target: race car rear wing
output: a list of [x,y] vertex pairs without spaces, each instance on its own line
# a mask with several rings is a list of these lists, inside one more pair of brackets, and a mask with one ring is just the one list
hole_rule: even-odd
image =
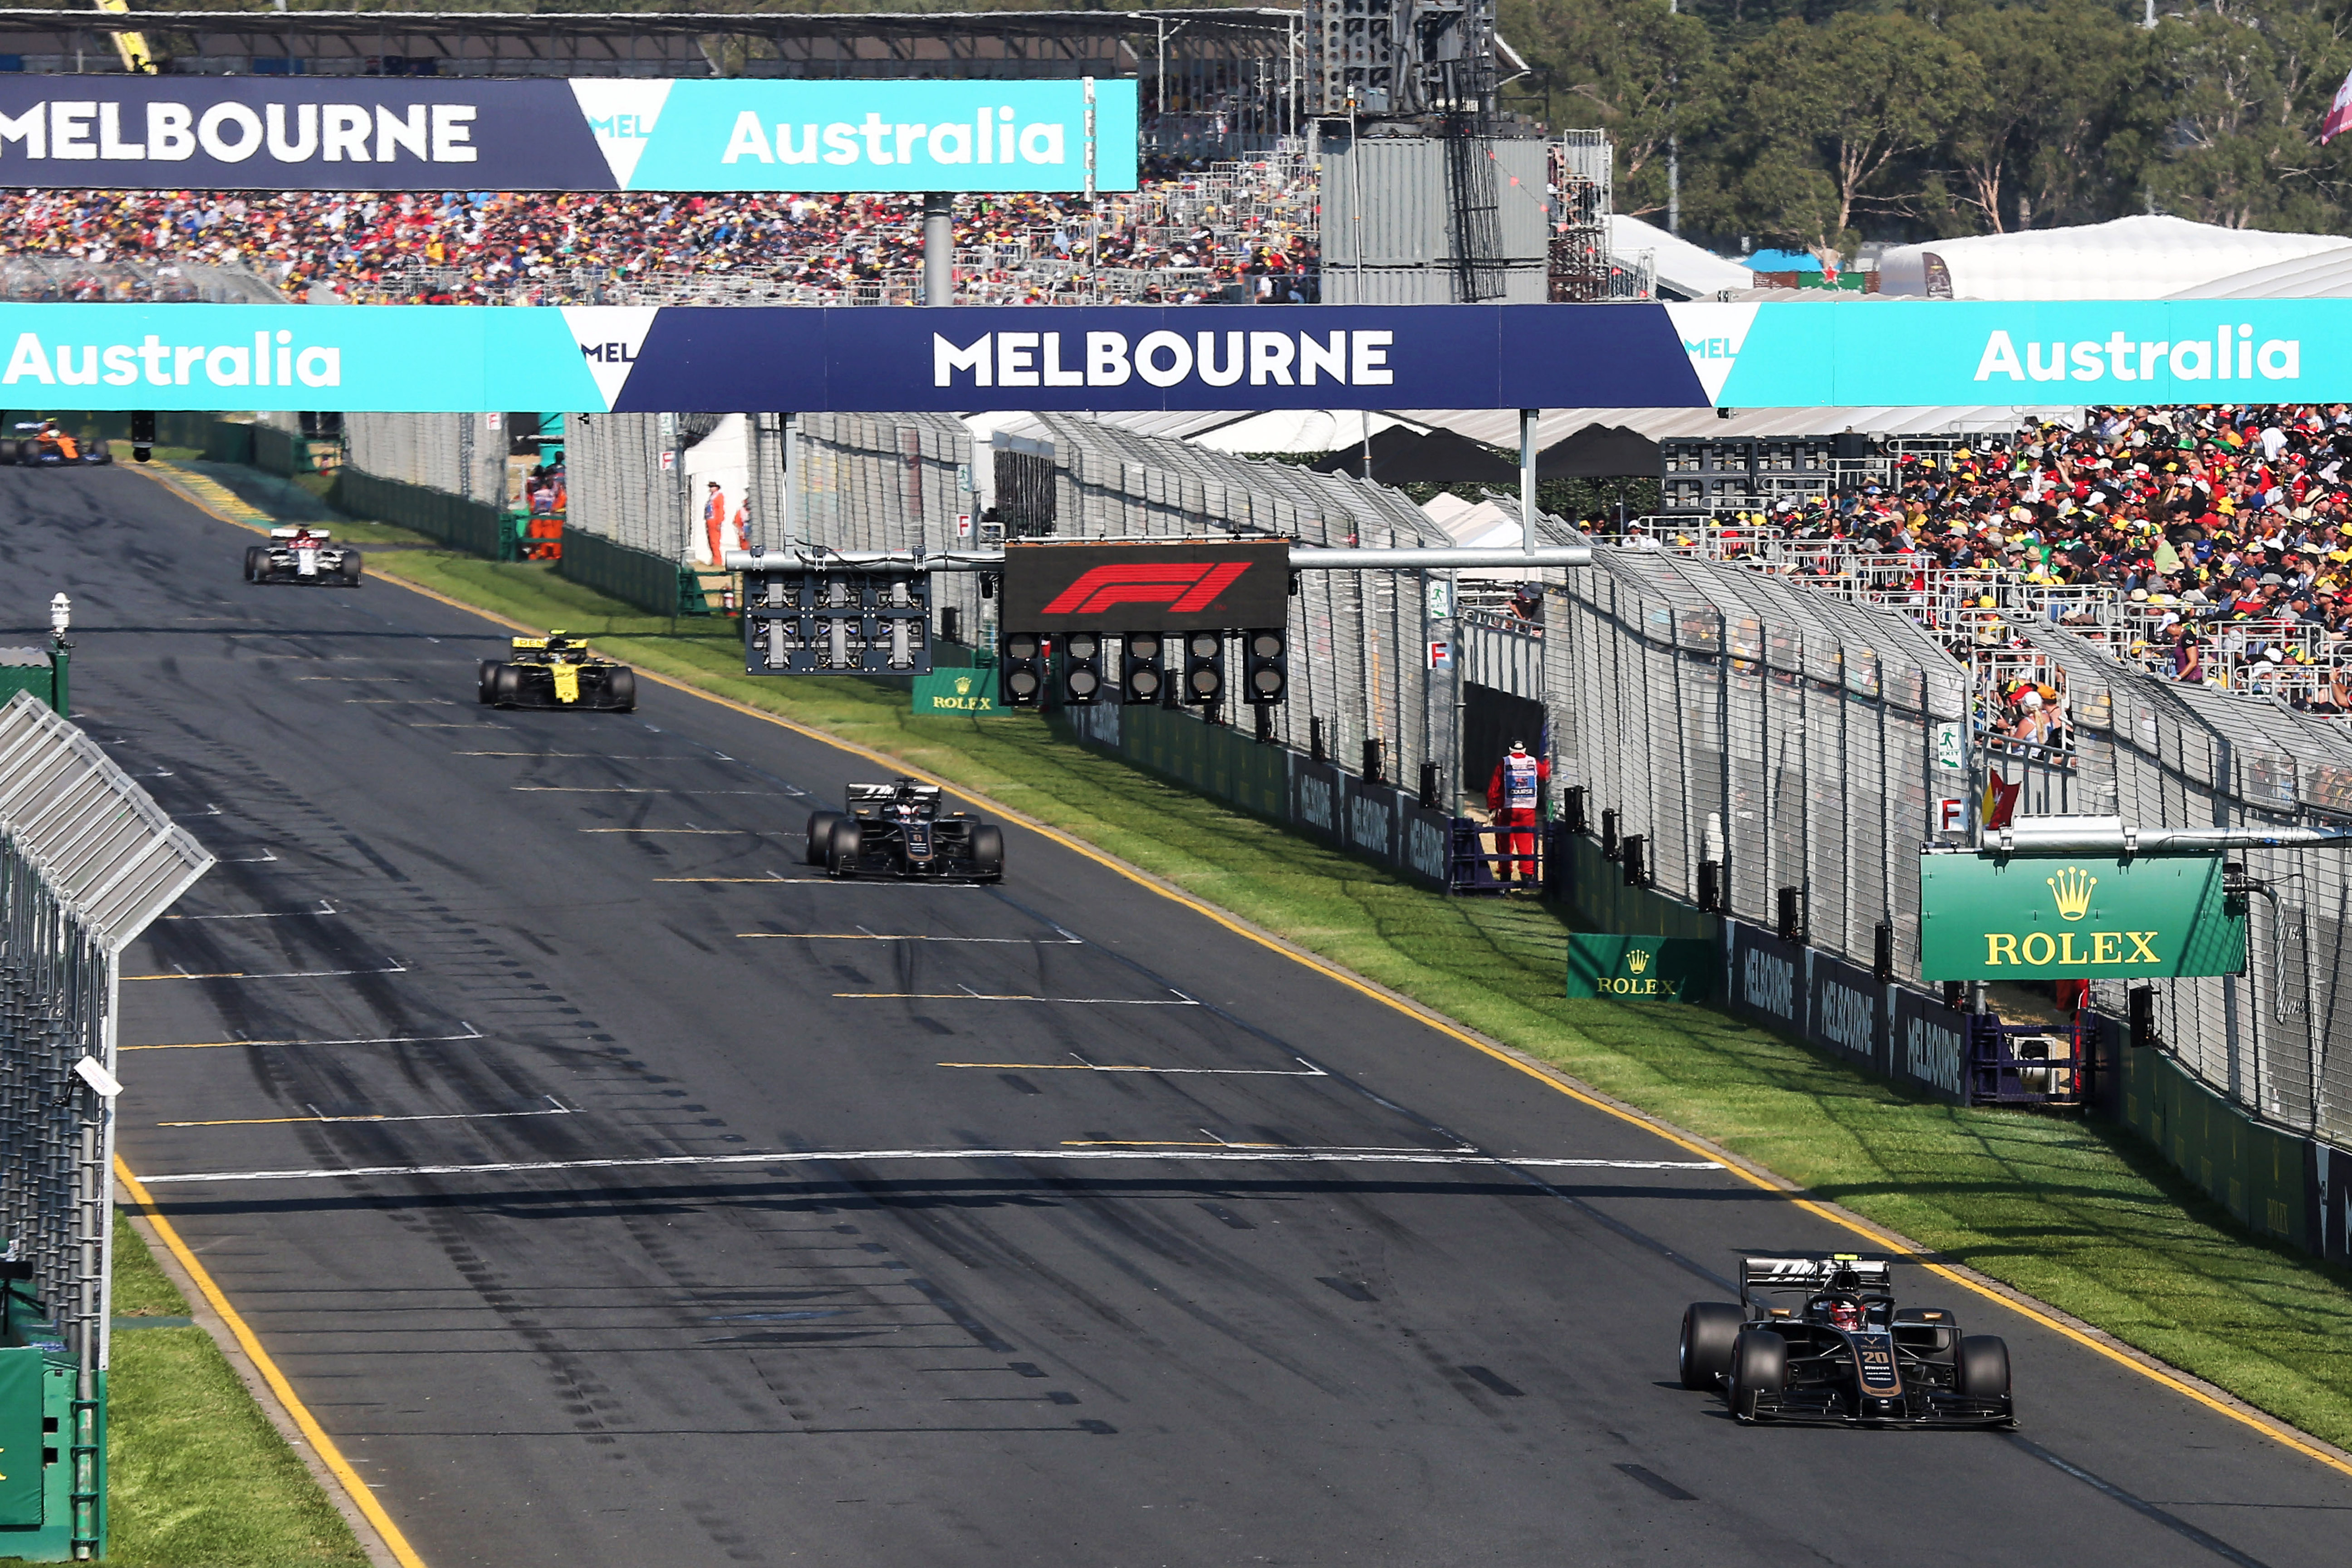
[[1892,1289],[1892,1264],[1885,1259],[1865,1259],[1851,1255],[1834,1255],[1824,1258],[1747,1258],[1742,1260],[1741,1281],[1743,1301],[1751,1300],[1757,1291],[1815,1291],[1829,1289],[1841,1273],[1851,1273],[1857,1289],[1867,1292],[1884,1292]]
[[[270,530],[269,537],[278,540],[291,540],[302,530],[293,527],[280,527]],[[311,527],[307,530],[315,540],[325,541],[330,537],[330,531],[323,527]]]
[[846,786],[845,805],[849,815],[856,816],[887,805],[903,791],[911,795],[927,809],[927,815],[936,816],[940,792],[940,786],[906,781],[893,784],[851,784]]

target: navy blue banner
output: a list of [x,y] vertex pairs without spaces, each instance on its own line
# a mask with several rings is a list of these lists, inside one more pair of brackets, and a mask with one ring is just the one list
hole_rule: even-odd
[[781,310],[667,307],[653,320],[614,406],[625,411],[709,409],[716,394],[732,409],[954,411],[1011,407],[1077,411],[1423,407],[1706,406],[1709,399],[1670,316],[1658,305],[1583,306],[1231,306]]
[[1121,191],[1137,188],[1136,84],[1132,79],[964,80],[355,79],[0,75],[0,185],[153,189],[997,192]]

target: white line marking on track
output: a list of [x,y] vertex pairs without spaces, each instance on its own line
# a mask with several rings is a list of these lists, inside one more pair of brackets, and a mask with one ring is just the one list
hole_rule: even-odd
[[1027,938],[1020,937],[989,938],[959,936],[889,934],[861,931],[855,932],[737,932],[738,939],[761,940],[920,942],[963,943],[1024,945],[1083,945],[1082,940],[1064,934],[1058,938]]
[[321,898],[317,908],[286,911],[198,915],[166,915],[159,918],[165,921],[208,921],[295,918],[305,916],[333,916],[339,913],[327,900]]
[[805,834],[798,831],[760,830],[735,828],[720,829],[636,827],[584,827],[574,830],[588,834],[628,834],[696,836],[748,836],[758,837],[804,837]]
[[394,962],[383,968],[327,971],[262,973],[227,972],[192,973],[182,968],[177,973],[121,976],[123,982],[227,979],[250,980],[270,980],[285,978],[334,977],[408,973],[405,965]]
[[1271,1076],[1298,1078],[1319,1078],[1330,1075],[1302,1061],[1303,1069],[1234,1069],[1168,1068],[1135,1065],[1101,1065],[1081,1061],[1070,1063],[974,1062],[940,1062],[934,1065],[945,1068],[1003,1070],[1088,1071],[1112,1073],[1136,1073],[1177,1076]]
[[935,994],[877,993],[834,993],[835,998],[853,999],[978,1000],[982,1001],[1043,1003],[1046,1004],[1175,1006],[1200,1006],[1200,1003],[1189,998],[1169,999],[1137,999],[1072,997],[1068,998],[1005,994],[981,994],[967,988],[953,993]]
[[265,847],[263,854],[257,857],[236,858],[219,858],[218,864],[257,864],[276,862],[278,858],[273,852]]
[[395,1043],[444,1043],[476,1040],[487,1037],[471,1025],[462,1020],[466,1033],[435,1037],[389,1037],[335,1039],[298,1039],[229,1040],[215,1042],[172,1042],[121,1046],[119,1050],[157,1050],[194,1048],[341,1047]]
[[363,1114],[356,1115],[327,1115],[319,1112],[314,1105],[304,1107],[312,1113],[308,1116],[157,1122],[157,1127],[184,1128],[283,1124],[415,1122],[420,1121],[494,1120],[579,1114],[575,1109],[562,1106],[549,1097],[555,1109],[492,1113],[446,1113],[403,1115]]
[[1366,1151],[1305,1149],[1241,1150],[1056,1149],[1020,1150],[908,1149],[669,1156],[553,1161],[215,1172],[142,1176],[142,1184],[326,1180],[362,1177],[524,1173],[596,1170],[873,1163],[931,1163],[1004,1160],[1310,1164],[1479,1165],[1507,1168],[1707,1171],[1723,1169],[1719,1162],[1507,1157],[1446,1151]]
[[216,804],[207,802],[204,812],[174,815],[173,820],[188,820],[197,817],[218,816],[225,815]]
[[509,790],[520,793],[555,793],[690,795],[699,796],[754,795],[774,797],[778,791],[683,789],[672,786],[552,786],[512,785]]

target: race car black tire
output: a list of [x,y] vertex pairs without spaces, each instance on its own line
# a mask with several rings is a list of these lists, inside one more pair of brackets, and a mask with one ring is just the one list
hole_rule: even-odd
[[522,681],[520,672],[511,666],[501,665],[493,679],[490,700],[493,706],[502,708],[513,707],[520,700]]
[[110,447],[100,446],[89,453],[87,460],[94,464],[104,465],[111,464],[115,459]]
[[829,811],[818,811],[811,814],[806,825],[805,833],[806,837],[805,860],[811,866],[825,865],[833,831],[833,825],[844,819],[842,814]]
[[0,440],[0,464],[17,465],[23,460],[20,454],[22,443],[15,439]]
[[503,667],[499,661],[485,659],[479,661],[478,674],[478,701],[487,706],[494,700],[494,690],[497,673]]
[[340,574],[341,582],[346,585],[359,585],[363,578],[363,558],[360,552],[354,550],[345,550]]
[[2004,1340],[1994,1335],[1964,1336],[1959,1342],[1956,1358],[1956,1392],[1968,1398],[1996,1399],[2010,1395],[2011,1384],[2009,1355]]
[[1687,1306],[1683,1321],[1678,1348],[1679,1377],[1684,1389],[1710,1391],[1731,1368],[1734,1348],[1743,1326],[1744,1313],[1738,1305],[1724,1303],[1702,1302]]
[[1002,829],[993,824],[979,824],[971,828],[970,836],[970,852],[978,879],[988,881],[1000,881],[1003,876],[1004,849]]
[[608,688],[611,710],[623,712],[635,711],[636,705],[636,685],[634,671],[625,668],[613,670],[609,678]]
[[244,564],[246,580],[249,583],[259,582],[261,565],[267,555],[267,546],[248,546],[245,553]]
[[855,876],[862,848],[862,828],[856,820],[844,817],[834,824],[829,836],[825,863],[829,874],[835,877]]
[[1733,1348],[1727,1399],[1733,1415],[1743,1423],[1758,1420],[1758,1395],[1764,1391],[1778,1392],[1787,1386],[1787,1340],[1769,1329],[1745,1329],[1739,1333]]

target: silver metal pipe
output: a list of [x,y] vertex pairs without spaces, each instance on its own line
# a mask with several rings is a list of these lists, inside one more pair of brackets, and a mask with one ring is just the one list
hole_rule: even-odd
[[[1290,570],[1416,570],[1480,567],[1581,567],[1592,563],[1593,552],[1591,546],[1546,546],[1531,551],[1505,548],[1370,548],[1367,549],[1292,548],[1289,556]],[[1003,551],[956,552],[919,556],[905,552],[833,552],[788,548],[772,552],[727,552],[723,564],[730,571],[791,570],[826,566],[877,572],[974,572],[1003,570],[1006,557]]]
[[953,303],[953,196],[946,193],[928,193],[923,197],[923,303],[927,306],[946,306]]
[[2129,826],[2119,817],[2091,816],[2024,817],[1984,835],[1983,849],[2003,853],[2059,853],[2113,856],[2182,855],[2242,848],[2352,848],[2352,828],[2274,827],[2271,828],[2186,828]]
[[1538,427],[1540,410],[1523,408],[1520,412],[1519,468],[1523,555],[1530,563],[1538,552],[1537,517],[1538,466]]
[[1290,554],[1290,570],[1402,570],[1481,567],[1580,567],[1591,565],[1594,552],[1591,546],[1546,546],[1530,550],[1499,548],[1293,549]]

